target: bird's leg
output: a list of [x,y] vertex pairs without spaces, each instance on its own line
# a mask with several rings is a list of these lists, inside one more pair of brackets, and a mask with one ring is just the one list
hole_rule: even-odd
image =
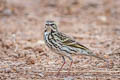
[[63,63],[61,67],[58,71],[57,75],[59,75],[60,72],[66,62],[65,63],[65,59],[63,55],[62,57],[63,59]]
[[68,71],[68,75],[69,75],[73,62],[72,58],[71,57],[67,57],[71,60],[70,66]]

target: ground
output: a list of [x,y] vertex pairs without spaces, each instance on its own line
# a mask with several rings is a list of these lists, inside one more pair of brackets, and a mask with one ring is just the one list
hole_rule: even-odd
[[[0,80],[120,80],[120,0],[64,0],[10,0],[0,0]],[[69,74],[67,73],[69,69],[70,61],[66,57],[66,63],[60,74],[61,75],[56,76],[57,72],[61,66],[63,62],[61,57],[50,50],[45,46],[43,37],[44,31],[45,20],[54,20],[59,27],[59,31],[60,31],[72,37],[82,44],[86,46],[99,56],[101,56],[107,60],[108,60],[108,63],[93,57],[76,55],[72,57],[74,62],[71,69]]]

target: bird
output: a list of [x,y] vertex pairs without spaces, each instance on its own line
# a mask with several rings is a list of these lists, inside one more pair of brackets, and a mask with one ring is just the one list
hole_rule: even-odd
[[81,55],[92,56],[100,59],[106,61],[104,58],[100,57],[92,52],[92,51],[85,46],[81,44],[77,41],[71,37],[59,31],[58,28],[57,23],[56,25],[55,21],[51,20],[47,20],[45,23],[44,38],[45,43],[48,47],[49,49],[55,53],[59,54],[62,58],[63,59],[63,63],[61,67],[58,71],[58,75],[59,74],[63,67],[66,62],[65,57],[66,57],[71,61],[70,65],[70,69],[73,63],[72,55]]

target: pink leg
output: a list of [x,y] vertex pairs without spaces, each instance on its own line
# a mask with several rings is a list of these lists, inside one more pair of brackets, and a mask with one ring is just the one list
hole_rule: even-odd
[[68,71],[68,75],[69,75],[73,62],[74,61],[71,61],[70,66]]
[[72,65],[73,61],[71,56],[68,56],[68,57],[71,61],[70,66],[68,72],[68,76],[70,73],[70,72]]
[[61,67],[58,71],[57,75],[59,75],[59,74],[63,67],[66,62],[65,63],[65,59],[63,55],[62,57],[64,62]]

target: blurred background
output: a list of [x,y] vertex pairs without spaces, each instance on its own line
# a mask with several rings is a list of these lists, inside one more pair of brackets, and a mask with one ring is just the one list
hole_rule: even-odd
[[[82,79],[82,80],[86,79],[91,80],[120,80],[120,0],[0,0],[0,56],[0,80],[33,80],[48,79],[73,80],[73,79],[77,80]],[[106,63],[102,61],[95,58],[84,56],[73,56],[74,63],[71,70],[69,77],[67,75],[68,70],[70,61],[68,60],[68,62],[63,69],[59,77],[55,76],[58,70],[62,64],[62,60],[60,56],[50,51],[45,45],[43,40],[44,26],[46,20],[54,20],[58,26],[60,31],[68,35],[70,35],[81,43],[89,48],[97,54],[102,56],[108,59],[110,63],[110,68],[106,68]]]

